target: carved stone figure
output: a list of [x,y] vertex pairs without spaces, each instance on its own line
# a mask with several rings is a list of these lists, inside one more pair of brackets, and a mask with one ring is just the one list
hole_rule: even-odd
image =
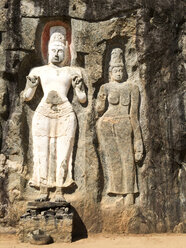
[[66,41],[66,37],[65,28],[59,26],[50,28],[50,39],[48,48],[49,56],[49,61],[48,65],[37,67],[32,69],[27,78],[26,88],[23,93],[23,99],[26,101],[30,101],[33,97],[39,83],[41,83],[44,95],[34,114],[32,122],[33,150],[33,156],[34,164],[32,177],[29,183],[32,186],[40,188],[40,196],[39,201],[43,201],[48,199],[49,189],[56,187],[56,193],[55,200],[60,201],[64,200],[63,193],[63,188],[71,187],[74,183],[72,172],[72,156],[77,123],[75,114],[67,96],[69,90],[72,84],[80,103],[86,102],[86,94],[84,88],[82,73],[80,68],[71,67],[66,65],[68,54],[68,44]]
[[141,160],[143,156],[143,144],[141,134],[140,125],[138,119],[139,97],[139,91],[138,86],[134,85],[129,79],[125,82],[123,82],[124,67],[123,58],[123,51],[119,47],[112,50],[109,68],[110,82],[101,86],[98,96],[98,100],[96,108],[99,115],[102,115],[98,122],[97,127],[98,137],[103,155],[105,160],[107,171],[108,182],[106,183],[107,187],[107,194],[110,195],[125,196],[125,204],[128,205],[134,204],[134,194],[138,192],[136,169],[135,163]]

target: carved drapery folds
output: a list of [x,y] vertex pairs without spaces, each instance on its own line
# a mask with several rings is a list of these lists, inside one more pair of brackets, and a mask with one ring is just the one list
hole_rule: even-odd
[[109,82],[101,86],[98,96],[96,109],[99,115],[101,115],[98,121],[97,126],[98,139],[100,144],[100,149],[104,157],[103,161],[105,172],[107,175],[107,182],[105,182],[106,190],[106,194],[109,196],[116,196],[116,199],[120,198],[120,201],[124,199],[126,205],[130,205],[134,203],[134,194],[139,193],[137,181],[136,163],[142,159],[143,155],[143,145],[138,117],[139,101],[139,91],[138,86],[132,83],[129,78],[126,82],[123,82],[124,74],[123,51],[119,48],[114,48],[111,53],[111,57],[109,65],[109,72],[110,80]]
[[77,124],[76,116],[73,110],[73,108],[67,97],[68,92],[72,84],[72,86],[80,103],[86,103],[86,96],[83,82],[83,78],[81,68],[67,67],[69,55],[68,54],[69,50],[68,43],[66,40],[66,31],[64,27],[60,26],[55,26],[50,28],[50,37],[48,51],[49,55],[48,60],[48,65],[37,67],[32,69],[27,78],[27,82],[26,87],[23,93],[23,101],[30,101],[34,95],[38,84],[41,84],[44,95],[41,101],[35,111],[32,121],[33,151],[33,160],[34,164],[32,177],[29,182],[30,186],[39,187],[40,189],[40,201],[48,200],[49,188],[56,188],[56,193],[55,200],[58,201],[64,200],[63,193],[64,188],[72,187],[76,183],[73,179],[72,156],[73,152],[74,142]]

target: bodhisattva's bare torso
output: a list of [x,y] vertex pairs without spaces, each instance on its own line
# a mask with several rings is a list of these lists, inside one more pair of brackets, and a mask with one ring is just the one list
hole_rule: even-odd
[[48,95],[50,91],[55,91],[59,94],[58,95],[62,100],[62,102],[68,101],[67,96],[70,87],[72,83],[72,78],[76,75],[80,77],[81,77],[81,72],[79,68],[73,67],[58,67],[52,64],[48,65],[34,68],[30,73],[29,75],[30,77],[35,76],[39,77],[43,91],[44,95],[42,101],[46,101]]

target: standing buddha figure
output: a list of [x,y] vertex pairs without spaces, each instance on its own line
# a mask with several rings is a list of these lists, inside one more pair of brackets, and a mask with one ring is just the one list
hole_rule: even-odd
[[76,116],[73,110],[72,106],[67,97],[69,90],[72,85],[80,103],[85,103],[87,99],[84,87],[83,78],[81,68],[66,66],[66,61],[68,50],[68,44],[66,40],[66,32],[65,28],[60,26],[50,28],[50,38],[48,48],[48,52],[49,56],[48,60],[48,64],[40,67],[33,68],[27,78],[26,88],[23,93],[23,97],[24,101],[30,101],[33,97],[39,83],[41,85],[44,95],[41,101],[35,111],[32,122],[33,154],[33,160],[34,164],[32,177],[29,182],[30,186],[36,187],[40,189],[40,197],[36,200],[41,201],[45,201],[49,199],[49,190],[55,187],[55,201],[63,201],[64,199],[63,189],[70,187],[75,183],[73,179],[72,157],[77,123]]

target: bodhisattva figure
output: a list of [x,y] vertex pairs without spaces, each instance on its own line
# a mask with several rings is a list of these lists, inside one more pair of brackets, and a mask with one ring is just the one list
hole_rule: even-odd
[[134,194],[139,192],[138,191],[136,168],[136,163],[142,159],[143,155],[143,145],[140,126],[138,119],[139,99],[139,91],[138,86],[134,85],[129,79],[125,82],[123,82],[124,71],[123,52],[119,47],[112,50],[110,63],[109,66],[109,70],[110,82],[101,86],[98,96],[98,100],[96,108],[99,115],[102,115],[98,122],[97,126],[98,138],[102,152],[105,158],[106,167],[108,182],[106,182],[108,195],[118,196],[119,198],[124,200],[126,205],[130,205],[134,204]]
[[68,49],[68,44],[66,41],[66,30],[62,27],[58,27],[56,32],[56,27],[50,30],[51,33],[48,48],[49,57],[48,60],[48,64],[40,67],[33,68],[27,77],[26,87],[23,93],[23,97],[24,101],[30,101],[33,97],[39,83],[41,84],[44,95],[34,114],[32,122],[33,152],[33,162],[34,160],[33,174],[29,184],[31,186],[40,188],[40,196],[38,201],[45,201],[49,199],[49,189],[56,188],[55,195],[55,201],[61,201],[65,200],[63,194],[63,189],[70,187],[75,184],[72,173],[72,157],[77,121],[72,106],[67,97],[68,92],[72,84],[80,103],[86,103],[86,96],[81,69],[76,67],[65,66]]

